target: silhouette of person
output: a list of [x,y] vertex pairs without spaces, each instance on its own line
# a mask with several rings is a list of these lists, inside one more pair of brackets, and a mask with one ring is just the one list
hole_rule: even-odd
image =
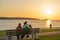
[[25,21],[23,27],[22,26],[23,30],[23,33],[21,37],[23,39],[25,35],[27,35],[26,38],[30,36],[28,35],[29,33],[29,24],[28,26],[27,21]]
[[21,35],[22,30],[21,23],[18,23],[18,26],[16,28],[16,32],[17,40],[19,40],[19,36]]
[[30,30],[29,33],[33,32],[31,31],[32,29],[32,27],[30,23],[29,28]]
[[50,29],[52,29],[52,24],[50,24]]

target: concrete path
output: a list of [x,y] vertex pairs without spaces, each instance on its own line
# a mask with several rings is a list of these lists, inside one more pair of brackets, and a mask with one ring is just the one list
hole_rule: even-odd
[[[56,31],[54,32],[50,32],[38,33],[36,34],[37,38],[39,36],[51,35],[56,34],[60,34],[60,31]],[[0,36],[0,40],[8,40],[8,36]],[[16,36],[12,36],[12,40],[17,40]],[[32,36],[31,34],[30,37],[27,39],[32,39]],[[35,36],[36,35],[33,36],[34,38]],[[25,37],[24,40],[26,39]]]
[[56,34],[60,34],[60,31],[56,31],[54,32],[48,32],[38,33],[37,36],[41,36],[50,35]]

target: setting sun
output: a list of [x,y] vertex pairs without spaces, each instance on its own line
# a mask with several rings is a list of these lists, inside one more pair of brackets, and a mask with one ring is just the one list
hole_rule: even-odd
[[46,15],[52,15],[52,10],[50,9],[48,9],[45,11]]

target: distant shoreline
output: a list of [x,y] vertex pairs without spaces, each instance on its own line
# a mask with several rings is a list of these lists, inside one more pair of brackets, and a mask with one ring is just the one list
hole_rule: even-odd
[[0,17],[0,19],[23,19],[34,20],[39,20],[41,19],[34,18],[30,18],[18,17]]

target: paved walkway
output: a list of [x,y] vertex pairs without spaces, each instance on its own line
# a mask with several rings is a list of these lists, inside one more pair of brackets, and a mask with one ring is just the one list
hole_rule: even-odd
[[[51,35],[56,34],[60,34],[60,31],[57,31],[53,32],[47,32],[41,33],[37,33],[36,36],[40,36]],[[8,36],[0,36],[0,40],[8,40]],[[12,40],[17,40],[16,36],[12,36]],[[29,35],[31,36],[27,39],[31,39],[32,37],[32,35]],[[34,35],[33,37],[35,37]],[[24,39],[26,39],[25,37]]]
[[50,35],[56,34],[60,34],[60,31],[56,31],[54,32],[48,32],[38,33],[37,36],[41,36]]

